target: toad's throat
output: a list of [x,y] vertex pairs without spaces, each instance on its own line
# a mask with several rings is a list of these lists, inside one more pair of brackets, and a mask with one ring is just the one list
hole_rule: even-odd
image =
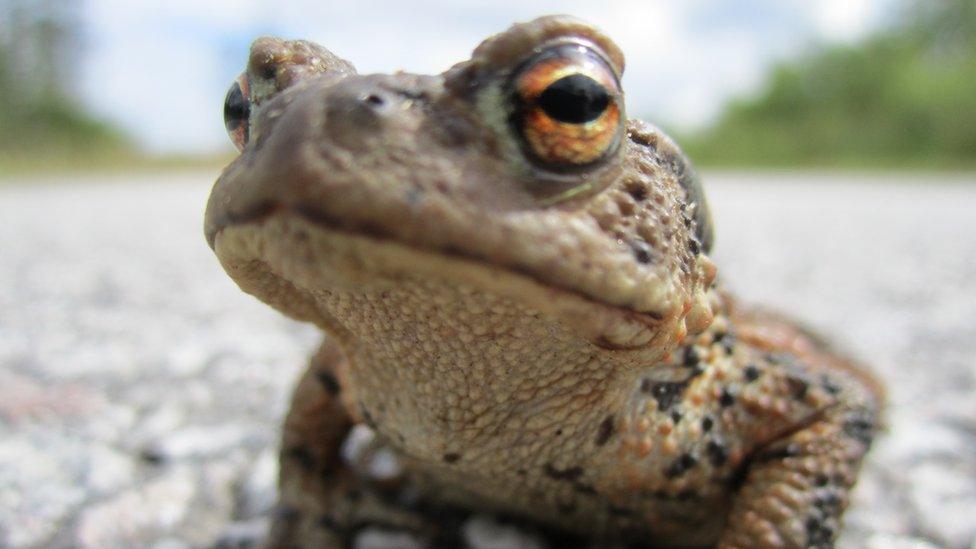
[[343,376],[355,388],[357,413],[412,456],[439,462],[443,454],[485,452],[529,446],[541,436],[560,430],[569,437],[579,428],[589,435],[607,415],[621,382],[641,364],[636,357],[596,350],[571,330],[538,311],[499,296],[470,287],[421,278],[403,280],[393,289],[369,287],[320,291],[314,297],[343,327],[332,331],[348,357],[348,369]]

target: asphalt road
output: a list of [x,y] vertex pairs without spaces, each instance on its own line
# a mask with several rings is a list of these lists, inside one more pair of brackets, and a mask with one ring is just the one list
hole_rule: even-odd
[[[202,236],[202,211],[214,174],[173,175],[50,180],[38,183],[0,182],[0,547],[54,546],[101,547],[133,545],[169,548],[209,545],[228,530],[240,540],[261,528],[261,518],[273,498],[275,429],[285,408],[287,394],[317,336],[312,329],[288,321],[238,291],[216,263]],[[840,546],[881,548],[976,547],[976,513],[976,176],[855,176],[768,174],[705,174],[717,231],[716,259],[726,283],[744,299],[789,311],[874,366],[889,388],[888,432],[878,442],[861,477]]]

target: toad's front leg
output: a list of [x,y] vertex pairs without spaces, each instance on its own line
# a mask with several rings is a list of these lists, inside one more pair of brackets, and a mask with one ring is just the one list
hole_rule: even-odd
[[736,496],[719,545],[722,549],[741,548],[831,548],[840,526],[840,516],[848,502],[848,497],[862,459],[868,449],[877,427],[877,410],[872,398],[858,402],[844,402],[826,410],[809,423],[768,445],[754,455],[746,468],[744,481]]
[[284,424],[280,454],[279,501],[267,546],[277,548],[302,546],[313,539],[322,547],[340,547],[345,539],[333,518],[343,506],[349,492],[355,489],[355,478],[341,460],[340,449],[352,426],[352,420],[341,403],[340,395],[341,389],[336,374],[336,369],[343,357],[337,345],[327,338],[311,361],[310,366],[301,379],[293,395],[291,407]]
[[[398,457],[365,425],[356,426],[344,402],[350,389],[343,387],[341,381],[346,359],[339,347],[330,338],[326,340],[312,359],[310,366],[296,387],[284,426],[280,453],[279,502],[266,546],[272,548],[335,548],[351,546],[362,530],[372,527],[395,534],[402,533],[415,539],[451,543],[457,534],[454,522],[446,519],[438,522],[422,512],[423,506],[415,500],[416,482],[399,466]],[[370,466],[385,451],[382,472]],[[439,509],[442,518],[448,517],[447,509]]]

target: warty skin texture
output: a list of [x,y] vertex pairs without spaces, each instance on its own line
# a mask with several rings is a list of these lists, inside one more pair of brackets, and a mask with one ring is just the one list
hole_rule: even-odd
[[[579,535],[654,546],[829,547],[836,536],[848,493],[875,430],[882,391],[870,375],[782,316],[739,308],[720,288],[708,253],[714,237],[703,193],[687,161],[670,139],[649,124],[623,117],[595,142],[608,148],[566,156],[600,160],[572,166],[541,163],[517,126],[533,122],[512,92],[514,83],[553,48],[583,48],[584,60],[619,78],[625,65],[620,50],[598,30],[569,17],[543,17],[486,40],[471,57],[440,75],[357,75],[351,65],[311,42],[260,39],[253,45],[246,73],[250,100],[249,142],[215,185],[207,210],[205,233],[225,269],[241,288],[294,318],[313,322],[330,334],[295,391],[282,441],[281,505],[269,543],[273,546],[342,546],[365,524],[409,529],[423,539],[447,543],[446,511],[490,510]],[[340,457],[340,448],[351,426],[367,424],[403,466],[396,480],[369,479]],[[571,146],[584,131],[572,126],[549,123]],[[623,93],[608,82],[612,105],[623,113]]]

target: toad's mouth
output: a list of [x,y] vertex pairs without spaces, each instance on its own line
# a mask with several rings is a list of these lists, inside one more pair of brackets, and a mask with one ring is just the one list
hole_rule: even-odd
[[539,311],[557,320],[594,345],[605,349],[622,350],[666,351],[686,335],[684,310],[662,315],[639,312],[600,300],[576,290],[557,286],[528,271],[494,264],[485,258],[456,249],[429,249],[400,242],[378,230],[362,227],[351,229],[317,211],[268,203],[233,216],[225,215],[207,226],[207,238],[225,269],[241,288],[292,317],[313,322],[328,330],[342,324],[340,319],[335,319],[317,296],[330,290],[364,288],[378,289],[393,288],[406,281],[434,281],[456,287],[472,288]]

